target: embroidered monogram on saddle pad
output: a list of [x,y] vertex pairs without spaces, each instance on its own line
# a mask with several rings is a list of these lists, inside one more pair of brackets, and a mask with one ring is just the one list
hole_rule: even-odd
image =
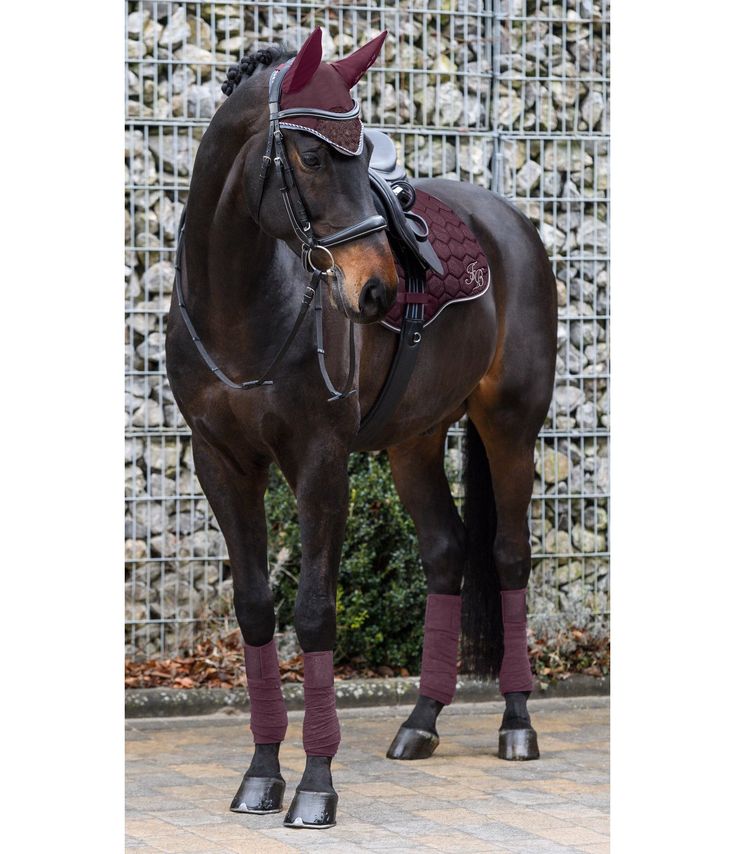
[[[411,210],[423,217],[429,228],[430,242],[444,266],[445,273],[442,277],[429,269],[426,276],[424,315],[425,326],[432,322],[445,307],[453,302],[472,300],[486,293],[490,283],[489,267],[486,256],[469,228],[444,202],[416,188],[416,200]],[[384,326],[396,332],[400,331],[404,309],[404,302],[398,299],[382,322]],[[405,293],[406,287],[404,271],[396,259],[396,266],[399,278],[398,294]]]

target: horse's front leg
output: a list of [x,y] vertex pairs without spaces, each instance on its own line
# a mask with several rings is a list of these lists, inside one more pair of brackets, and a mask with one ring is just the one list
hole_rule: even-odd
[[286,783],[280,773],[279,749],[287,730],[287,713],[281,688],[277,652],[274,640],[275,618],[273,598],[269,584],[267,554],[267,533],[263,498],[267,481],[268,465],[263,461],[236,459],[224,450],[195,435],[192,444],[197,475],[216,516],[227,544],[233,581],[235,611],[245,644],[245,664],[250,702],[250,725],[255,746],[251,763],[230,806],[231,811],[263,814],[280,812]]
[[306,756],[305,770],[284,822],[287,826],[326,828],[336,824],[337,794],[332,786],[331,763],[340,743],[340,730],[336,710],[333,663],[333,652],[336,641],[336,597],[338,573],[348,507],[347,451],[332,454],[316,448],[313,453],[301,454],[309,462],[300,467],[295,483],[302,548],[302,562],[294,616],[295,629],[304,654],[304,702],[303,745]]

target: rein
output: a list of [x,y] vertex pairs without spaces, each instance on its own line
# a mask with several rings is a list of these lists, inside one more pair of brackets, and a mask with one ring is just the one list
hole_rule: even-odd
[[[281,196],[292,228],[301,243],[301,262],[307,272],[311,272],[311,279],[304,292],[299,313],[290,331],[271,364],[260,379],[239,383],[230,379],[211,357],[197,333],[185,304],[181,280],[184,261],[183,244],[186,210],[182,214],[178,233],[175,275],[175,287],[178,304],[184,323],[201,358],[218,379],[232,389],[245,390],[273,384],[272,377],[291,345],[315,297],[317,352],[318,363],[323,380],[331,396],[329,402],[344,399],[357,392],[352,386],[354,380],[356,356],[353,320],[349,320],[349,365],[348,376],[344,389],[340,392],[333,384],[326,368],[320,285],[327,275],[334,272],[334,261],[330,248],[385,229],[388,225],[382,215],[375,214],[324,237],[317,237],[314,233],[290,163],[284,146],[280,120],[294,115],[307,115],[337,121],[347,121],[360,116],[360,104],[353,99],[353,108],[344,114],[313,108],[279,109],[282,82],[293,61],[291,60],[272,73],[269,83],[269,122],[268,139],[259,174],[260,186],[256,218],[259,222],[266,179],[273,162],[280,178]],[[315,250],[325,252],[331,261],[328,269],[320,269],[312,258]]]
[[182,267],[185,263],[184,248],[184,237],[186,208],[183,210],[178,231],[174,286],[179,309],[184,323],[201,358],[218,379],[231,389],[244,390],[273,384],[272,376],[283,359],[303,322],[310,306],[316,294],[316,325],[318,362],[324,383],[332,396],[329,401],[346,398],[357,392],[351,388],[355,371],[355,353],[354,324],[350,321],[350,366],[346,383],[343,391],[338,391],[333,384],[326,369],[322,317],[321,294],[319,287],[326,272],[314,269],[309,285],[305,288],[299,313],[289,333],[266,372],[258,379],[240,383],[233,380],[216,364],[199,337],[184,301],[182,282]]

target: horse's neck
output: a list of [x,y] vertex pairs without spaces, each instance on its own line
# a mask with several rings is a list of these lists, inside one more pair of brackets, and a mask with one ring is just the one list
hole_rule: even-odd
[[192,183],[185,235],[187,303],[201,336],[220,351],[231,349],[241,357],[251,348],[257,352],[277,338],[290,312],[293,292],[283,274],[285,247],[262,231],[249,215],[244,197],[243,154],[242,149],[228,169],[207,168],[202,171],[202,181]]

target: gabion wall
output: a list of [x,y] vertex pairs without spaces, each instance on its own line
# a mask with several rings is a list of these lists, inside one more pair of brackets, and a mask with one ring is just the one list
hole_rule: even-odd
[[[169,2],[127,2],[126,125],[126,626],[128,655],[156,656],[186,650],[195,635],[232,622],[225,543],[194,475],[188,430],[177,410],[164,375],[165,316],[172,288],[175,233],[199,140],[224,96],[219,89],[229,63],[274,40],[298,47],[314,26],[322,26],[325,59],[343,56],[385,28],[390,31],[383,52],[358,89],[366,123],[391,133],[410,174],[477,182],[509,197],[538,227],[556,271],[560,314],[556,392],[537,450],[537,474],[531,511],[534,564],[531,601],[532,623],[541,631],[569,625],[605,627],[608,609],[608,257],[608,160],[609,12],[606,0],[434,0],[388,4],[368,0],[357,4]],[[455,471],[461,452],[461,425],[448,438],[448,462]]]

